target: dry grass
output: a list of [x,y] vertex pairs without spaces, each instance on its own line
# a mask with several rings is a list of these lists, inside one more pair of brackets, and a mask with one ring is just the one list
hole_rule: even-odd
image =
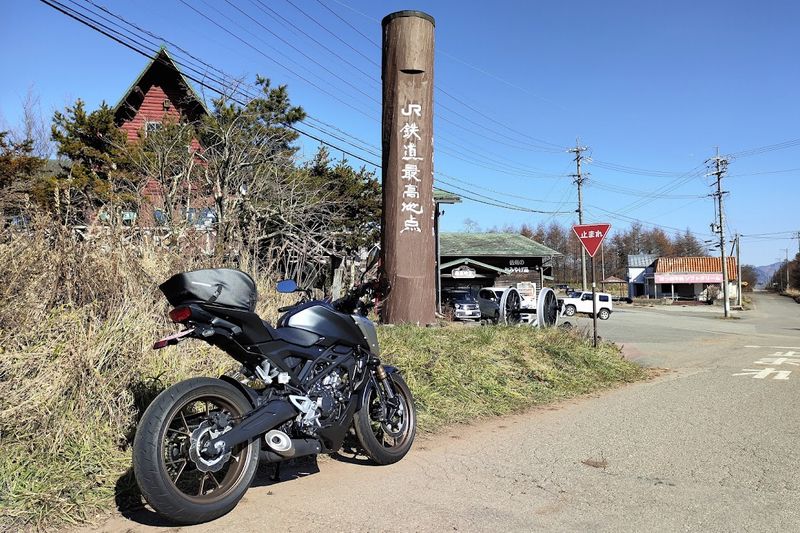
[[[207,258],[160,250],[144,245],[130,246],[113,237],[90,244],[74,241],[69,235],[47,225],[24,235],[0,235],[0,386],[0,529],[53,528],[89,520],[99,512],[140,503],[130,471],[130,447],[139,415],[156,394],[174,382],[196,375],[216,375],[236,367],[236,362],[201,342],[188,342],[166,350],[151,351],[152,340],[176,328],[166,320],[168,305],[156,286],[176,271],[210,266]],[[380,336],[389,360],[402,368],[418,400],[421,429],[430,431],[446,424],[517,411],[536,404],[644,377],[642,370],[620,358],[617,348],[607,345],[594,352],[584,340],[567,332],[498,327],[438,328],[381,328]],[[287,299],[278,300],[267,279],[259,279],[259,314],[272,321]]]
[[788,288],[781,292],[781,295],[790,297],[798,303],[800,303],[800,290],[792,288]]
[[[120,493],[117,484],[130,466],[130,446],[138,417],[150,400],[167,385],[194,375],[217,375],[236,366],[234,361],[201,342],[185,343],[173,349],[152,351],[152,341],[176,328],[166,319],[168,305],[156,286],[175,272],[208,266],[208,258],[143,246],[132,247],[113,237],[90,244],[79,242],[52,225],[27,234],[5,235],[0,243],[0,378],[0,482],[0,526],[48,525],[85,520],[98,510],[109,508]],[[263,297],[258,307],[263,317],[272,317],[285,302]],[[274,295],[266,279],[259,280],[261,295]]]

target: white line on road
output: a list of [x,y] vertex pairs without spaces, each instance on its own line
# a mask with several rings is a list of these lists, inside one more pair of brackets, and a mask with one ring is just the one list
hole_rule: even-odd
[[757,379],[764,379],[775,373],[772,379],[781,380],[788,380],[792,371],[778,370],[774,368],[765,368],[763,369],[743,369],[741,373],[732,374],[732,376],[748,376]]
[[748,345],[743,346],[746,348],[765,348],[786,349],[793,349],[800,350],[800,347],[794,346],[766,346]]

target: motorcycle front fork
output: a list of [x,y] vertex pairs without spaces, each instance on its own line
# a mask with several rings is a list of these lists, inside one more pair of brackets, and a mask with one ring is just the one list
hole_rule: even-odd
[[394,399],[395,395],[393,388],[388,378],[388,374],[382,364],[378,364],[374,370],[374,374],[380,388],[389,400]]

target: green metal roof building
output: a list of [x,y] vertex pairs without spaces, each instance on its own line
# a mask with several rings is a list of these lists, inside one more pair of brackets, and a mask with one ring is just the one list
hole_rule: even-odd
[[538,287],[552,279],[552,264],[555,257],[563,254],[520,234],[510,233],[440,233],[439,238],[439,271],[442,289],[460,287],[477,289],[488,286],[505,285],[522,281],[535,282]]

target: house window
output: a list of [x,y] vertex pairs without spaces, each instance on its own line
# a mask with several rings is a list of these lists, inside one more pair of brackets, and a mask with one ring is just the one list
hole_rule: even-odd
[[167,220],[167,218],[165,212],[161,209],[156,209],[154,212],[154,218],[157,225],[162,226],[166,224]]
[[138,214],[134,211],[122,211],[121,215],[122,224],[126,226],[130,226],[134,225]]
[[146,121],[145,124],[145,135],[159,130],[162,129],[162,123],[158,121]]
[[209,227],[213,225],[217,222],[217,218],[216,211],[212,208],[191,208],[187,210],[187,221],[197,227]]

